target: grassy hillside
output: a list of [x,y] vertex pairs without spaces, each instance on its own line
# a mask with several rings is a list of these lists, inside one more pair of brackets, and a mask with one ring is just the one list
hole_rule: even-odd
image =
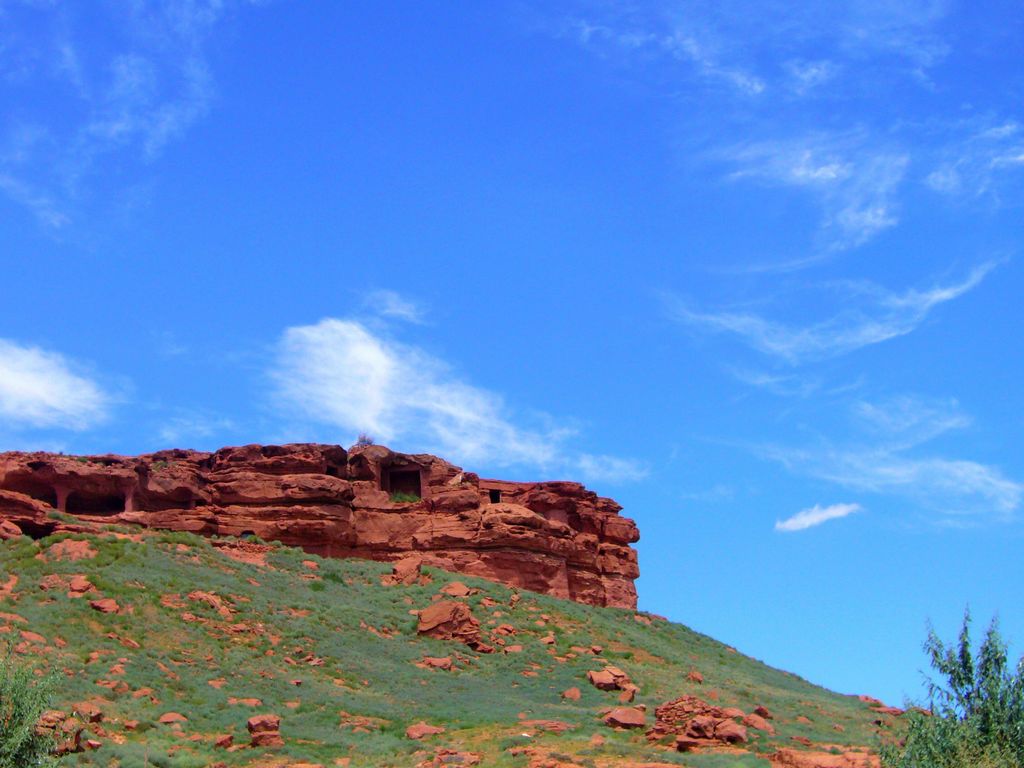
[[[331,766],[411,766],[434,759],[442,747],[477,753],[486,766],[541,766],[547,760],[592,767],[643,763],[713,767],[768,765],[763,758],[779,745],[799,746],[793,736],[829,745],[871,745],[877,741],[876,714],[856,698],[839,696],[756,661],[686,627],[626,610],[594,608],[526,592],[513,601],[513,589],[432,569],[429,585],[383,586],[389,565],[359,560],[323,560],[286,547],[271,547],[262,566],[233,560],[204,539],[177,533],[118,538],[111,532],[101,536],[77,535],[7,541],[0,548],[0,629],[27,662],[61,672],[57,708],[69,712],[82,702],[94,702],[104,717],[88,727],[100,747],[64,757],[61,764],[108,766],[284,766],[302,762]],[[683,755],[647,741],[642,730],[618,731],[601,723],[601,712],[617,703],[617,694],[589,686],[585,673],[602,667],[602,658],[625,671],[640,688],[636,701],[646,705],[651,726],[655,706],[686,693],[749,712],[761,704],[773,712],[774,737],[755,730],[743,751]],[[466,598],[486,632],[503,623],[515,628],[504,640],[522,651],[479,654],[453,642],[417,636],[415,610],[428,606],[443,586],[456,580],[481,590]],[[215,747],[216,737],[231,734],[235,745],[248,745],[247,718],[262,713],[279,714],[285,746],[273,749]],[[66,537],[87,543],[96,555],[76,560],[58,559],[51,547]],[[97,592],[76,599],[55,586],[62,576],[86,575]],[[419,741],[406,738],[405,727],[422,720],[447,730]],[[562,734],[522,725],[522,720],[554,719],[573,726]],[[424,656],[454,658],[453,670],[417,667]],[[115,600],[121,611],[104,614],[89,604],[102,597]],[[181,713],[188,721],[169,725],[158,722],[166,712]],[[562,700],[561,692],[575,686],[582,692],[579,701]],[[196,590],[214,595],[223,602],[193,595]],[[703,685],[689,678],[693,670],[703,675]],[[442,755],[436,764],[459,764]],[[555,644],[540,642],[553,632]],[[599,657],[586,650],[601,645]]]

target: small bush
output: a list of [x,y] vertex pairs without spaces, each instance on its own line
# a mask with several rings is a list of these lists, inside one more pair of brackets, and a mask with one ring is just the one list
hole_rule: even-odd
[[945,682],[927,681],[931,714],[911,711],[906,739],[902,746],[888,746],[882,750],[883,764],[889,768],[1024,768],[1024,657],[1019,661],[1015,671],[1009,666],[1007,647],[999,634],[996,620],[992,621],[976,654],[972,652],[970,636],[970,612],[966,614],[956,647],[947,647],[931,628],[924,646],[933,668],[945,678]]
[[399,491],[391,493],[390,500],[393,503],[415,503],[421,500],[420,496],[412,493]]
[[49,678],[38,679],[31,668],[15,663],[9,651],[0,660],[0,768],[27,768],[31,766],[47,766],[55,764],[49,755],[53,745],[51,734],[37,731],[36,726],[40,717],[49,705],[53,681]]

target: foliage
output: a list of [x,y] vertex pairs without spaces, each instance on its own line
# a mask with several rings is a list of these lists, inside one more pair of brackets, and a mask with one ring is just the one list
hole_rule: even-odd
[[374,439],[366,433],[360,433],[357,438],[356,442],[356,446],[363,447],[374,445],[375,443]]
[[49,704],[53,686],[51,678],[37,678],[32,668],[26,665],[16,663],[9,650],[0,661],[0,768],[23,768],[53,764],[49,754],[52,747],[52,734],[35,730],[38,720]]
[[917,711],[910,713],[908,732],[903,746],[890,745],[883,750],[883,764],[892,768],[963,768],[981,766],[992,768],[1021,768],[1024,764],[1024,657],[1019,661],[1015,670],[1009,665],[1007,647],[999,633],[997,621],[993,619],[977,652],[972,652],[970,634],[971,615],[966,611],[957,643],[948,648],[931,628],[924,646],[934,670],[943,676],[944,683],[929,679],[927,686],[931,713]]
[[415,494],[401,491],[397,491],[390,494],[390,501],[393,503],[415,503],[421,500],[420,496]]

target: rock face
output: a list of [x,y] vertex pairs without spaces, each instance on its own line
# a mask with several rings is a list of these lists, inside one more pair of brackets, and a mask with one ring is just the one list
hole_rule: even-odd
[[[3,535],[16,535],[14,526],[31,536],[115,522],[208,535],[256,536],[285,543],[325,557],[358,557],[394,562],[415,555],[422,563],[594,605],[636,608],[634,580],[639,574],[635,550],[628,546],[640,538],[635,522],[619,515],[620,506],[574,482],[511,482],[483,479],[435,456],[402,454],[374,445],[346,449],[328,444],[228,447],[211,453],[173,449],[136,457],[106,455],[85,457],[13,452],[0,454],[0,519]],[[54,509],[76,516],[77,522],[51,514]]]

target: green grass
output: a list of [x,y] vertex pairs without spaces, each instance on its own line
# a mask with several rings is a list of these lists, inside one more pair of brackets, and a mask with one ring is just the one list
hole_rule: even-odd
[[413,493],[398,491],[390,494],[389,500],[393,503],[416,503],[421,501],[421,497]]
[[[409,766],[419,761],[412,754],[439,744],[482,753],[488,766],[524,766],[527,761],[506,751],[522,741],[518,718],[565,720],[576,728],[560,735],[543,732],[525,743],[598,765],[617,757],[707,768],[765,765],[758,755],[801,735],[828,744],[870,745],[875,743],[874,713],[854,698],[841,696],[758,662],[684,626],[657,620],[641,624],[633,611],[595,608],[524,591],[515,609],[507,607],[513,590],[491,582],[431,569],[432,584],[403,587],[380,586],[388,565],[362,560],[324,560],[287,547],[275,547],[263,567],[235,562],[214,548],[208,540],[181,533],[149,535],[143,541],[87,536],[99,554],[92,560],[50,563],[35,556],[62,536],[35,542],[26,538],[0,543],[0,581],[12,572],[20,577],[12,599],[0,600],[0,611],[22,615],[31,629],[47,638],[47,649],[36,648],[31,659],[61,673],[57,709],[94,697],[103,699],[102,748],[63,759],[67,765],[189,767],[221,762],[228,766],[255,764],[263,750],[216,751],[211,743],[217,734],[233,733],[236,743],[247,743],[246,719],[254,713],[280,714],[286,746],[270,754],[331,766],[337,757],[352,757],[352,765]],[[755,736],[747,756],[680,755],[646,741],[641,732],[615,732],[600,724],[600,710],[615,704],[615,695],[588,686],[585,673],[601,664],[588,654],[558,662],[538,639],[553,630],[556,652],[564,657],[572,646],[603,645],[602,656],[625,670],[640,687],[638,701],[647,705],[651,725],[655,706],[685,693],[708,698],[716,690],[719,704],[750,710],[762,703],[775,713],[776,737]],[[445,583],[458,579],[482,591],[466,599],[485,629],[500,623],[513,624],[522,653],[477,654],[460,645],[418,636],[412,610],[427,606]],[[38,589],[40,579],[51,573],[85,573],[101,592],[132,613],[99,614],[84,600]],[[420,743],[404,738],[405,727],[420,720],[445,726],[448,732]],[[210,605],[186,597],[193,590],[213,591],[237,612],[227,621]],[[188,716],[183,732],[203,739],[189,742],[156,721],[168,710]],[[421,657],[456,655],[462,659],[451,672],[415,667]],[[583,692],[580,702],[562,702],[560,692],[575,685]],[[123,680],[130,690],[119,694],[96,683]],[[229,697],[262,699],[263,707],[229,704]],[[695,667],[705,676],[704,686],[687,681],[687,673]],[[169,606],[160,598],[175,594],[185,607]],[[158,703],[131,693],[149,687]],[[588,743],[595,732],[607,738],[601,747]],[[110,674],[117,659],[124,659],[122,676]],[[128,719],[141,722],[134,732],[123,729]],[[218,690],[207,683],[220,677],[227,682]],[[811,719],[810,726],[793,722],[799,714]],[[320,566],[313,571],[302,563],[311,559]],[[502,605],[485,607],[485,597]]]

